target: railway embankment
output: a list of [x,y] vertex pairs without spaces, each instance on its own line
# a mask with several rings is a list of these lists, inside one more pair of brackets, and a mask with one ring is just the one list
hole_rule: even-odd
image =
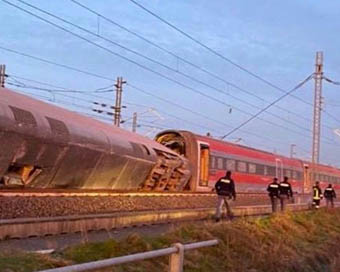
[[[96,196],[24,196],[9,196],[0,197],[0,219],[29,218],[51,217],[64,216],[97,214],[121,212],[142,211],[148,211],[174,209],[192,209],[212,207],[214,208],[216,204],[216,194],[185,194],[181,195],[171,194],[159,194],[154,196],[141,193],[142,194],[132,196],[129,194],[118,196],[106,196],[105,194]],[[244,194],[240,193],[237,200],[234,204],[237,206],[260,205],[269,204],[269,200],[266,194]]]
[[[282,214],[267,217],[253,218],[246,217],[237,219],[231,222],[195,224],[185,224],[166,233],[149,237],[142,237],[137,234],[133,234],[121,240],[111,240],[95,243],[86,243],[66,248],[49,255],[43,255],[21,252],[0,252],[0,271],[8,272],[19,271],[36,271],[42,269],[92,261],[139,252],[167,247],[176,242],[187,243],[217,238],[220,245],[186,253],[184,271],[210,271],[265,272],[295,271],[322,272],[329,271],[333,272],[340,271],[339,261],[340,251],[340,209],[328,211],[322,210]],[[167,271],[168,258],[164,257],[117,267],[109,271]]]

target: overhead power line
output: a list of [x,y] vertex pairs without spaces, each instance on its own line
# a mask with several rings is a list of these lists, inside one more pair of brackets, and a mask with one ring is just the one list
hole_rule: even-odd
[[[95,15],[105,20],[115,26],[129,33],[147,43],[157,48],[173,57],[210,76],[236,89],[261,101],[270,103],[263,98],[258,95],[254,94],[254,92],[246,90],[235,84],[229,81],[228,81],[214,73],[180,56],[150,40],[126,27],[107,17],[102,14],[75,0],[70,0],[70,1],[86,10]],[[299,118],[306,120],[310,122],[313,120],[300,115],[295,112],[289,110],[278,105],[274,105],[279,109],[294,115]],[[177,68],[176,72],[179,72]],[[331,129],[333,127],[328,127]]]
[[[145,94],[153,97],[159,100],[191,113],[196,116],[200,116],[206,119],[222,126],[227,126],[232,127],[228,124],[218,120],[205,115],[200,112],[194,111],[186,107],[180,105],[172,101],[163,98],[146,91],[138,87],[131,84],[127,84],[132,88]],[[55,94],[85,102],[90,104],[97,103],[91,100],[73,96],[63,93],[55,92],[54,89],[41,88],[36,86],[28,86],[24,83],[16,81],[16,84],[9,82],[12,86],[17,84],[17,87],[28,89],[31,89],[48,92],[52,94]],[[167,112],[158,110],[160,112],[173,118],[201,128],[208,129],[209,131],[220,132],[213,128],[187,120]],[[55,88],[66,90],[68,90],[67,88],[53,84],[26,78],[21,76],[9,74],[10,79],[14,79],[16,78]],[[262,140],[266,139],[270,141],[279,143],[286,146],[286,143],[281,141],[275,140],[265,136],[257,134],[253,132],[240,130],[240,132],[257,137]],[[96,95],[88,92],[81,93],[79,94],[94,97],[104,100],[108,100],[108,98]],[[44,96],[42,97],[46,99],[51,102],[59,102],[55,97],[52,99],[48,97]],[[41,97],[43,96],[37,94],[29,93],[30,94]],[[69,105],[77,106],[74,102]],[[125,104],[134,104],[128,102]],[[146,106],[142,105],[138,104],[138,106]],[[93,114],[90,116],[98,116]],[[109,119],[105,119],[108,120],[113,120]]]
[[[60,94],[59,90],[44,88],[43,88],[36,86],[29,86],[23,83],[19,84],[20,83],[14,83],[8,82],[9,85],[15,86],[21,88],[34,90],[45,91],[53,94],[55,93],[64,97],[66,97],[76,99],[80,101],[86,102],[90,104],[101,104],[92,100],[86,99],[79,97],[69,95],[64,92]],[[195,126],[217,132],[214,128],[202,125],[182,118],[172,114],[166,112],[162,112],[162,113],[167,115],[178,120],[182,121]],[[41,84],[51,86],[55,88],[58,88],[67,90],[67,88],[62,87],[47,83],[35,80],[30,79],[26,79],[22,77],[10,75],[10,78],[20,78]],[[56,98],[51,99],[45,96],[44,97],[44,98],[48,98],[48,100],[52,102],[55,101],[57,102]],[[99,98],[104,99],[108,102],[108,97],[94,96]],[[88,95],[92,96],[90,92],[79,93],[82,94]],[[110,113],[110,115],[114,115],[110,112],[108,112],[104,110],[97,110],[99,111]],[[92,107],[87,109],[89,109],[93,111]],[[72,105],[77,105],[73,103],[72,103]],[[162,111],[157,110],[160,112]],[[218,132],[221,133],[221,131]]]
[[[6,0],[1,0],[4,2],[20,10],[53,26],[66,32],[87,42],[91,44],[108,52],[113,55],[121,58],[142,68],[163,78],[173,82],[185,88],[201,95],[225,106],[230,107],[230,105],[222,101],[203,92],[193,88],[177,80],[175,80],[165,75],[146,66],[128,58],[117,53],[113,51],[82,36],[67,29],[48,20],[25,9],[10,2]],[[274,122],[260,118],[261,117],[256,117],[256,118],[269,124],[283,128],[297,134],[301,135],[302,134],[287,127],[281,126]],[[251,115],[253,114],[234,106],[233,108],[247,115],[253,116]],[[34,7],[30,3],[29,6]],[[25,2],[21,0],[17,1]],[[36,9],[40,10],[39,8]]]
[[[115,79],[107,77],[80,69],[76,67],[66,65],[49,60],[35,56],[25,53],[14,50],[1,46],[0,45],[0,49],[4,50],[8,52],[23,56],[38,61],[66,69],[74,71],[94,77],[106,80],[113,82],[115,81]],[[255,133],[247,132],[248,133],[253,135],[257,137],[262,137],[263,139],[263,136],[254,134]],[[231,126],[224,123],[217,121],[221,124],[224,125]],[[90,95],[94,96],[94,93]],[[98,98],[102,98],[104,97],[100,97]],[[308,138],[310,137],[309,135]]]
[[[113,89],[107,89],[113,86],[113,84],[109,85],[110,86],[103,87],[93,90],[86,91],[82,91],[71,89],[67,89],[59,87],[55,85],[49,84],[34,80],[18,76],[11,75],[7,75],[11,78],[18,84],[20,85],[21,84],[26,86],[28,85],[17,80],[18,79],[24,80],[43,85],[46,85],[50,87],[57,88],[55,89],[50,89],[33,86],[30,87],[37,89],[38,90],[53,92],[56,93],[63,93],[61,92],[70,93],[78,93],[82,94],[91,93],[100,93],[113,92]],[[9,83],[7,84],[19,87],[21,87],[14,84],[16,83]]]
[[[131,2],[143,10],[159,20],[170,27],[183,35],[194,42],[207,50],[213,54],[243,71],[255,78],[277,90],[284,93],[287,93],[287,91],[259,75],[251,71],[250,70],[226,57],[220,53],[205,44],[186,32],[182,30],[178,27],[171,23],[145,7],[141,4],[134,0],[130,0],[130,3]],[[305,104],[306,104],[314,108],[314,107],[313,103],[308,102],[299,97],[292,94],[287,94],[294,98]],[[337,120],[337,118],[330,114],[326,114],[330,117],[336,120]],[[327,113],[325,110],[323,112]]]
[[[164,102],[175,106],[184,110],[192,113],[214,122],[218,124],[226,126],[231,127],[230,125],[205,115],[200,112],[196,112],[192,110],[177,104],[173,102],[158,96],[153,93],[155,92],[150,92],[143,89],[139,87],[135,86],[130,83],[129,82],[128,86],[131,87],[136,90],[146,94],[146,95],[154,97],[159,100]],[[252,132],[254,131],[244,130],[238,129],[240,132],[250,134],[262,139],[270,139],[271,141],[275,141],[274,140],[264,135],[262,135]],[[322,141],[330,145],[334,145],[333,143],[326,141]],[[306,137],[310,138],[311,136],[310,135],[306,136]],[[329,138],[325,139],[331,140],[333,140]]]
[[295,87],[291,90],[285,94],[281,96],[268,105],[262,109],[257,113],[250,118],[245,121],[235,128],[230,131],[221,138],[223,139],[228,136],[235,132],[239,129],[247,124],[263,112],[265,111],[275,104],[301,87],[308,81],[312,78],[314,74],[313,74],[309,76]]
[[[44,10],[26,2],[22,0],[16,0],[30,7],[59,20],[94,36],[102,39],[105,41],[115,45],[127,51],[145,59],[163,67],[171,71],[179,74],[189,79],[199,83],[216,91],[229,96],[236,100],[249,106],[254,107],[258,109],[262,109],[256,105],[255,105],[226,92],[189,75],[174,69],[171,67],[163,63],[146,56],[138,52],[120,44],[100,35],[71,22]],[[293,125],[298,128],[306,131],[310,131],[310,129],[303,128],[301,125],[289,120],[284,119],[279,115],[271,112],[267,112],[267,114],[271,115],[283,121]],[[245,114],[251,115],[252,114],[237,107],[233,107],[237,110]],[[196,89],[195,91],[202,95],[204,93]],[[209,96],[210,100],[213,97]]]
[[86,71],[73,67],[63,64],[62,64],[52,61],[38,57],[34,56],[24,53],[8,48],[1,46],[0,45],[0,49],[9,52],[19,55],[29,58],[46,63],[57,66],[67,69],[75,71],[81,73],[91,76],[103,79],[105,80],[114,81],[114,79],[107,77],[98,75],[98,74]]

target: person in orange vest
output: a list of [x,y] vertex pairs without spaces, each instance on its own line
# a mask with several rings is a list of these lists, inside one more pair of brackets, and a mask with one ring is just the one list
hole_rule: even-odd
[[320,205],[320,202],[323,197],[322,191],[320,187],[319,181],[316,181],[315,185],[313,187],[313,206],[315,209],[319,209]]

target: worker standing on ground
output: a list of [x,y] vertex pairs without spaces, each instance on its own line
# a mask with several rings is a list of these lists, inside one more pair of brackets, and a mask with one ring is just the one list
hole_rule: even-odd
[[278,201],[280,197],[279,192],[279,186],[278,179],[276,178],[274,178],[272,183],[269,184],[267,188],[268,193],[269,191],[269,196],[271,200],[272,210],[273,214],[274,213],[277,211],[277,207]]
[[326,205],[328,209],[331,204],[331,208],[334,208],[334,198],[336,198],[336,194],[334,188],[333,190],[332,184],[329,184],[327,188],[324,191],[324,196],[326,200]]
[[288,178],[289,177],[285,176],[283,181],[279,184],[279,193],[280,197],[281,211],[285,211],[288,199],[293,197],[293,193],[292,190],[291,185],[288,181]]
[[319,181],[316,181],[315,185],[313,187],[313,206],[315,209],[319,209],[320,205],[320,202],[323,197],[321,188],[320,187]]
[[231,177],[231,171],[227,171],[225,176],[221,178],[216,182],[215,187],[216,193],[217,191],[218,199],[216,213],[216,222],[219,222],[221,218],[221,215],[223,204],[225,204],[227,210],[227,214],[230,219],[234,218],[233,217],[233,214],[230,205],[231,199],[236,200],[236,198],[235,185],[233,180]]

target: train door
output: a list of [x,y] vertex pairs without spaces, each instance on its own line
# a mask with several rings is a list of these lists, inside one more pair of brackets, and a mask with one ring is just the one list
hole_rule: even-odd
[[209,165],[210,151],[209,146],[207,143],[199,142],[198,145],[199,145],[198,164],[198,174],[197,176],[199,177],[198,184],[199,187],[208,187],[209,175]]
[[303,193],[310,193],[311,191],[311,181],[312,175],[311,177],[311,172],[308,165],[306,164],[304,164],[303,167],[304,170],[303,175]]
[[276,177],[278,178],[279,182],[283,180],[283,164],[281,159],[276,158]]

